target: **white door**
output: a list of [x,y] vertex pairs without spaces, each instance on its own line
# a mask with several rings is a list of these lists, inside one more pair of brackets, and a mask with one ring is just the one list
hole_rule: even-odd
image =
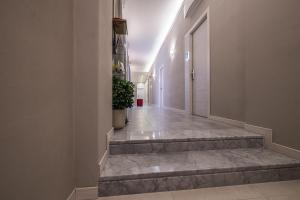
[[193,34],[193,101],[192,99],[193,104],[192,106],[193,110],[193,114],[204,117],[208,117],[209,113],[209,86],[210,88],[209,79],[210,81],[209,74],[209,45],[208,28],[208,24],[206,19]]
[[148,92],[149,98],[148,96],[149,101],[148,99],[150,105],[153,104],[152,94],[153,90],[152,92],[153,85],[152,82],[152,78],[153,77],[149,78],[149,87]]
[[161,67],[163,68],[160,68],[159,77],[159,101],[160,107],[163,107],[163,94],[164,96],[163,91],[163,84],[164,80],[163,75],[164,77],[163,70],[165,68]]

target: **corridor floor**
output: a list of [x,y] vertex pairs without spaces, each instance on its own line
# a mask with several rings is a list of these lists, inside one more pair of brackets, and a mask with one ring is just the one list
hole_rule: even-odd
[[129,110],[128,117],[130,122],[121,132],[128,131],[132,131],[141,130],[145,131],[162,130],[199,130],[206,129],[210,128],[219,129],[229,128],[229,126],[199,117],[190,115],[187,115],[183,112],[170,110],[157,107],[153,106],[145,106],[147,107],[138,108],[136,107]]
[[178,191],[155,193],[122,196],[108,197],[99,198],[98,200],[300,200],[300,179],[295,181],[275,182],[246,185],[230,186],[224,187],[208,188],[192,190]]
[[141,108],[134,108],[128,111],[129,124],[123,129],[115,132],[112,138],[112,141],[146,140],[150,140],[171,139],[169,140],[178,139],[192,138],[219,137],[224,137],[247,136],[252,137],[257,135],[246,131],[242,129],[204,118],[196,116],[188,115],[183,112],[164,109],[152,106],[148,106]]

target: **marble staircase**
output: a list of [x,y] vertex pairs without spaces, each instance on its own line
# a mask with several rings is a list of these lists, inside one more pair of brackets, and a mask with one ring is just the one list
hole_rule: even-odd
[[135,154],[176,152],[191,151],[226,149],[249,148],[258,148],[263,147],[263,137],[259,135],[237,128],[229,128],[227,129],[217,129],[195,130],[182,130],[174,131],[176,130],[162,131],[137,131],[127,132],[127,134],[117,134],[112,137],[109,148],[111,155],[126,154]]
[[105,165],[104,169],[99,178],[99,196],[111,196],[155,192],[201,188],[231,185],[300,179],[300,161],[290,158],[286,156],[263,148],[263,137],[254,133],[248,132],[242,129],[232,127],[224,129],[190,130],[154,131],[127,131],[120,134],[115,134],[110,141],[110,154]]

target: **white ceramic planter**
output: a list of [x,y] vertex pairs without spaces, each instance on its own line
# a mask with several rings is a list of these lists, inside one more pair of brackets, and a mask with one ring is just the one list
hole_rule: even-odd
[[113,127],[116,129],[121,129],[125,127],[125,119],[126,121],[125,109],[121,110],[113,110]]

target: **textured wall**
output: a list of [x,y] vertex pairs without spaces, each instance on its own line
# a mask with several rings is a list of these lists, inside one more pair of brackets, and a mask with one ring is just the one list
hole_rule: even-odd
[[243,12],[241,8],[242,7],[241,3],[245,1],[237,0],[212,0],[209,2],[210,6],[210,14],[211,64],[211,114],[214,115],[237,120],[244,121],[244,117],[245,77],[244,54],[244,42],[245,44],[243,29]]
[[103,155],[106,149],[106,133],[112,128],[111,103],[111,35],[112,1],[108,0],[75,0],[46,0],[42,1],[34,0],[2,0],[0,4],[0,86],[1,93],[0,106],[0,125],[1,179],[0,183],[1,191],[1,199],[60,200],[65,200],[75,187],[83,187],[96,186],[99,173],[98,161]]
[[22,1],[16,0],[0,0],[0,89],[1,93],[0,104],[0,151],[1,157],[0,166],[0,177],[1,199],[48,200],[65,200],[75,186],[74,170],[74,157],[72,125],[72,91],[73,23],[73,9],[72,0],[26,0]]
[[99,46],[100,50],[100,54],[99,57],[100,67],[98,71],[98,87],[99,85],[98,94],[98,160],[103,157],[103,155],[106,149],[106,135],[112,128],[112,0],[99,0],[100,4],[100,28],[99,26],[100,36],[99,38],[100,42]]
[[74,73],[75,77],[75,121],[76,143],[76,187],[89,187],[97,185],[99,174],[98,162],[103,155],[106,149],[106,135],[112,127],[112,115],[111,82],[112,78],[111,71],[112,61],[111,46],[112,2],[109,0],[75,0],[75,58],[74,56],[75,67]]
[[244,25],[246,38],[246,101],[246,121],[251,124],[265,127],[272,128],[275,142],[280,144],[299,149],[300,151],[300,135],[299,130],[300,108],[299,104],[300,100],[300,81],[299,77],[300,73],[300,12],[299,14],[300,1],[296,0],[289,0],[285,1],[277,0],[252,0],[244,2],[244,12],[246,16]]

